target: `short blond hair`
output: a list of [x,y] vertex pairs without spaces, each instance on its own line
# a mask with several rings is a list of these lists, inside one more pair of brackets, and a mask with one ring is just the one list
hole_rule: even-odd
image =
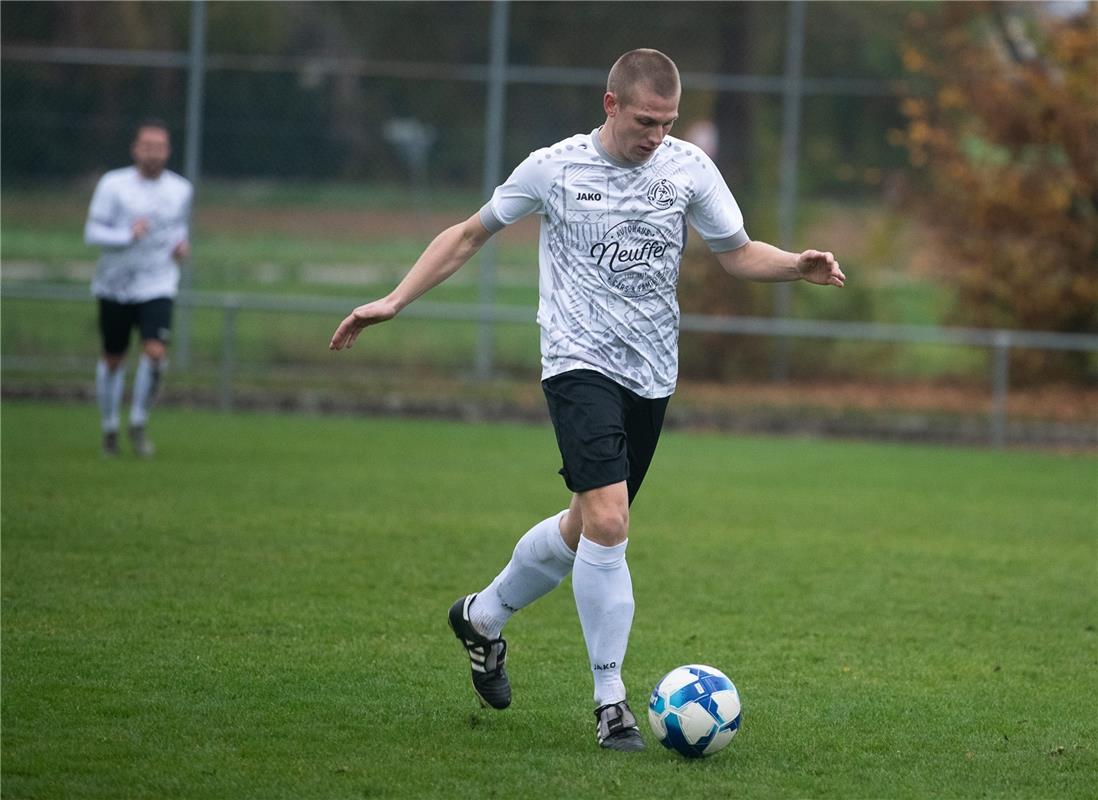
[[673,61],[663,53],[654,49],[642,48],[630,51],[622,55],[611,68],[607,82],[607,91],[613,93],[621,104],[625,104],[632,100],[637,86],[643,85],[661,98],[677,98],[681,91],[681,86],[678,69]]

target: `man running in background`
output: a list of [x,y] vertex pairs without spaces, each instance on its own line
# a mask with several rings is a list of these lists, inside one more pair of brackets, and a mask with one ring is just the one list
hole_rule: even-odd
[[124,361],[134,327],[138,329],[143,347],[136,371],[128,423],[132,446],[138,457],[151,457],[155,449],[145,434],[150,410],[165,367],[173,304],[179,281],[179,263],[189,256],[188,227],[193,191],[190,181],[165,168],[171,152],[169,131],[163,122],[153,119],[139,125],[131,150],[134,166],[109,171],[100,179],[92,197],[85,229],[85,243],[102,248],[91,290],[98,301],[98,319],[103,351],[96,370],[96,394],[101,415],[102,453],[109,458],[119,454],[120,411],[125,383]]

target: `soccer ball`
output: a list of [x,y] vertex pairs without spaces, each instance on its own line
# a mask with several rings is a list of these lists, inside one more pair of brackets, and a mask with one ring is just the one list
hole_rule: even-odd
[[732,681],[721,671],[706,665],[685,665],[672,670],[657,683],[650,697],[648,715],[651,728],[661,743],[667,748],[689,758],[698,758],[710,755],[726,747],[739,730],[742,717],[740,697]]

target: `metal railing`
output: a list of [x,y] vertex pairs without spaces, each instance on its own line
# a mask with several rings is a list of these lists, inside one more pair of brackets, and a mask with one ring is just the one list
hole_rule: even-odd
[[[735,317],[682,314],[681,331],[773,337],[883,342],[902,344],[930,344],[987,348],[991,351],[991,406],[988,419],[989,441],[995,448],[1006,445],[1010,350],[1017,348],[1098,353],[1098,335],[991,329],[907,325],[759,317]],[[336,318],[349,312],[349,302],[343,298],[198,291],[180,292],[177,303],[188,308],[219,309],[224,313],[219,368],[219,394],[221,407],[229,411],[233,404],[233,385],[237,369],[236,348],[237,317],[241,311],[315,313]],[[402,311],[402,317],[472,322],[488,325],[503,323],[535,324],[536,309],[526,306],[428,302],[418,302]],[[5,283],[0,290],[2,299],[20,299],[89,302],[87,288],[70,285]]]
[[[0,58],[10,62],[181,69],[188,70],[186,150],[186,176],[197,188],[200,177],[205,72],[228,71],[314,73],[408,80],[442,80],[484,83],[486,100],[482,194],[486,200],[499,180],[506,137],[506,88],[511,85],[583,86],[601,90],[606,80],[606,67],[592,68],[515,64],[508,59],[510,0],[492,0],[490,16],[490,57],[488,63],[445,63],[299,55],[211,53],[206,50],[206,0],[191,0],[190,45],[188,51],[175,51],[12,44],[5,46]],[[781,146],[777,246],[796,251],[794,236],[798,191],[802,105],[810,95],[895,96],[899,88],[888,80],[834,77],[812,78],[804,75],[806,5],[804,0],[790,0],[784,34],[785,54],[782,75],[682,72],[681,81],[686,90],[768,94],[782,97]],[[497,253],[493,239],[479,252],[481,302],[491,306],[496,289]],[[478,376],[487,377],[493,370],[495,343],[490,319],[480,315],[475,369]],[[190,355],[190,308],[185,304],[176,321],[175,350],[178,366],[186,368]],[[785,318],[790,312],[792,293],[788,283],[774,283],[774,318]],[[789,355],[785,347],[775,351],[772,373],[779,381],[789,373]],[[194,279],[192,265],[184,263],[180,288],[190,289]]]

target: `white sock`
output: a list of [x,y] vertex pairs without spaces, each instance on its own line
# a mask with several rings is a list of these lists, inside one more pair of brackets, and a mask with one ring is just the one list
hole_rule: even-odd
[[110,370],[105,360],[100,359],[97,363],[96,374],[96,396],[101,415],[101,425],[103,433],[117,432],[120,424],[120,410],[124,386],[125,371],[121,363],[114,371]]
[[162,368],[162,364],[143,354],[139,361],[135,376],[133,396],[129,419],[129,425],[136,427],[144,427],[148,421],[149,411],[156,396]]
[[469,609],[470,620],[478,631],[492,639],[499,637],[503,627],[514,612],[530,604],[558,586],[571,571],[576,554],[566,545],[560,533],[560,519],[566,510],[536,524],[517,543],[510,561],[491,583],[479,593]]
[[628,540],[609,547],[598,544],[581,535],[573,572],[573,589],[594,678],[594,699],[597,707],[626,700],[626,692],[621,676],[622,663],[625,655],[634,611],[634,603],[630,573],[624,556]]

